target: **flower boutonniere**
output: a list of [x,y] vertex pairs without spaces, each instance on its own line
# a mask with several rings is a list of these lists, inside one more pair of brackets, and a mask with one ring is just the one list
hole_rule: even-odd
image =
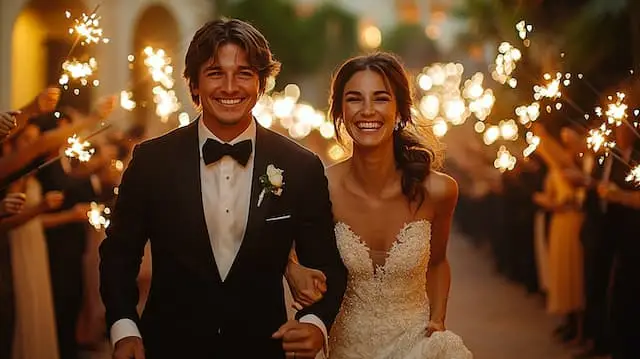
[[279,197],[282,194],[284,185],[283,175],[284,171],[271,164],[267,166],[266,173],[260,176],[259,180],[262,187],[262,190],[259,196],[257,206],[260,207],[266,193],[269,192]]

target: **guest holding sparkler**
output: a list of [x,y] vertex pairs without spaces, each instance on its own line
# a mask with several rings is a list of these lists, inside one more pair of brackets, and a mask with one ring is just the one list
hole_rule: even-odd
[[640,340],[640,329],[637,324],[640,320],[640,282],[636,276],[640,271],[640,228],[637,224],[640,220],[640,210],[630,202],[638,195],[629,196],[629,200],[620,200],[620,190],[638,193],[638,188],[626,180],[629,167],[627,163],[631,158],[632,153],[640,147],[640,142],[631,128],[622,124],[614,129],[618,157],[610,156],[604,167],[606,180],[601,183],[599,191],[605,210],[605,223],[607,234],[606,241],[614,254],[613,282],[611,302],[612,344],[612,359],[623,359],[637,357]]

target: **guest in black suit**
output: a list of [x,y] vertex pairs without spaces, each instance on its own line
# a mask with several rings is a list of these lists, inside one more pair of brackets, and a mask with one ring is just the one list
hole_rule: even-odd
[[[122,180],[111,224],[101,247],[101,291],[116,358],[149,358],[284,358],[286,351],[295,353],[297,358],[313,358],[326,343],[326,334],[338,312],[346,284],[346,271],[339,256],[334,235],[330,200],[323,166],[318,157],[289,140],[258,125],[251,113],[259,95],[264,92],[267,78],[276,74],[280,64],[273,60],[265,38],[253,26],[238,20],[216,20],[205,25],[196,33],[187,51],[185,74],[194,102],[202,108],[202,114],[189,125],[137,146]],[[328,289],[321,301],[297,313],[295,321],[287,323],[282,279],[293,242],[301,264],[321,270],[326,274]],[[152,245],[152,283],[147,303],[141,318],[137,314],[138,290],[136,281],[146,241]]]

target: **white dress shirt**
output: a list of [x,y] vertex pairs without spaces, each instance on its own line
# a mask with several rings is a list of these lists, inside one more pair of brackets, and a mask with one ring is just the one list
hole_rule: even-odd
[[243,133],[228,143],[233,145],[245,140],[252,140],[252,152],[245,167],[229,156],[225,156],[216,162],[206,165],[202,155],[202,149],[207,139],[212,139],[222,143],[226,142],[218,138],[204,125],[203,121],[199,121],[198,130],[200,153],[200,171],[202,198],[206,224],[215,260],[222,280],[225,280],[242,242],[246,230],[250,203],[252,177],[254,164],[256,125],[254,121]]
[[[200,153],[200,173],[202,197],[206,226],[214,256],[221,279],[225,280],[234,261],[244,237],[247,225],[251,196],[251,184],[254,165],[256,134],[256,122],[252,120],[249,127],[242,133],[228,143],[233,145],[245,140],[251,140],[253,148],[249,161],[243,166],[229,156],[225,156],[216,162],[206,165],[202,155],[202,148],[207,139],[211,139],[224,143],[207,128],[203,121],[198,119],[198,134]],[[130,336],[142,337],[135,323],[129,319],[119,319],[111,328],[111,340],[114,345],[118,340]],[[327,344],[327,331],[323,322],[317,316],[309,314],[302,317],[299,321],[317,325],[321,330]]]

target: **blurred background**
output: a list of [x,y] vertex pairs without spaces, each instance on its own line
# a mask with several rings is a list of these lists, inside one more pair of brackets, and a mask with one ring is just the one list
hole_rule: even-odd
[[[376,51],[390,51],[399,55],[410,72],[415,89],[415,111],[445,146],[444,171],[458,180],[460,193],[450,251],[454,275],[448,327],[462,335],[478,358],[533,358],[606,357],[610,352],[611,326],[608,313],[614,268],[612,259],[624,244],[603,251],[600,245],[612,236],[624,237],[625,224],[608,221],[585,237],[585,225],[591,222],[590,211],[604,201],[617,202],[615,195],[631,195],[640,176],[637,166],[640,44],[640,0],[103,0],[0,0],[0,111],[31,107],[49,87],[61,89],[60,99],[52,109],[38,113],[41,133],[55,129],[58,120],[91,115],[102,98],[116,96],[116,103],[100,121],[109,128],[100,133],[78,132],[81,137],[91,133],[92,143],[63,155],[73,142],[62,141],[38,155],[71,161],[73,169],[91,167],[83,180],[101,183],[101,196],[93,194],[66,205],[95,203],[78,221],[86,227],[80,239],[84,277],[77,280],[85,291],[76,311],[92,310],[87,326],[99,328],[100,308],[95,290],[96,252],[108,218],[108,209],[133,144],[186,124],[197,115],[181,75],[186,49],[195,31],[206,21],[222,16],[239,18],[255,25],[268,39],[275,57],[284,64],[280,75],[272,81],[253,112],[260,124],[290,137],[319,154],[327,166],[349,157],[348,149],[336,143],[334,130],[326,115],[331,76],[341,62],[354,55]],[[78,334],[74,340],[85,357],[105,355],[101,329],[86,329],[96,335]],[[14,172],[1,179],[7,184],[33,170],[34,161]],[[633,205],[626,204],[617,218],[638,219]],[[10,272],[11,250],[6,244],[0,263]],[[9,302],[13,288],[0,280]],[[591,179],[607,184],[606,188],[586,185]],[[79,161],[82,152],[96,158]],[[101,161],[93,167],[81,162]]]

